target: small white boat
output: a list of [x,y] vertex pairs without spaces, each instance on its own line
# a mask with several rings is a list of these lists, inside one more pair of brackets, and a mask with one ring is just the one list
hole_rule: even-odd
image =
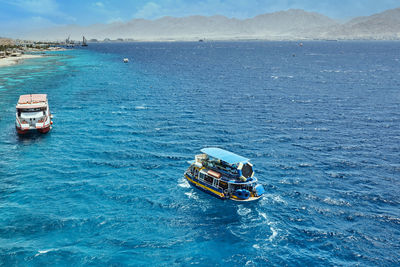
[[129,61],[129,59],[128,58],[124,58],[123,61],[124,63],[128,63]]
[[51,126],[53,122],[51,120],[52,116],[50,113],[48,102],[46,94],[31,94],[27,95],[20,95],[16,108],[16,119],[15,123],[16,129],[19,134],[23,134],[27,133],[31,131],[37,131],[41,133],[46,133],[50,131],[52,127]]
[[12,52],[10,56],[13,57],[19,57],[23,54],[19,52],[13,52],[13,54]]

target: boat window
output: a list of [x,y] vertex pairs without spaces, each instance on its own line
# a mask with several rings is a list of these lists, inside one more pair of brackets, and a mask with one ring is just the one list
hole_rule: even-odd
[[207,175],[205,175],[204,178],[205,181],[211,184],[213,183],[213,178],[211,176]]
[[228,188],[228,184],[226,182],[222,181],[220,181],[219,184],[220,187],[224,189],[227,189]]
[[219,185],[219,180],[218,179],[214,179],[213,182],[213,186],[218,187]]
[[[21,110],[25,113],[38,112],[39,112],[42,110],[38,108],[33,108],[31,109],[25,109]],[[20,109],[19,111],[21,111]]]

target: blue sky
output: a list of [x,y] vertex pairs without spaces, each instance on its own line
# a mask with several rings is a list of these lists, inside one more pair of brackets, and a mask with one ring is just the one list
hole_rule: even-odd
[[140,18],[153,19],[165,16],[179,17],[193,15],[224,15],[229,17],[244,18],[253,17],[260,14],[296,8],[320,13],[336,19],[345,20],[353,17],[369,15],[393,8],[400,7],[400,0],[196,0],[154,0],[150,1],[140,0],[0,0],[0,36],[9,36],[16,32],[48,27],[71,24],[86,25],[98,23],[106,23],[130,20],[134,18]]

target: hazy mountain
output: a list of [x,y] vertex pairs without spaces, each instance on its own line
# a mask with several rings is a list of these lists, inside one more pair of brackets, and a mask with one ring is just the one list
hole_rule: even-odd
[[295,35],[299,32],[304,31],[311,31],[316,28],[321,27],[326,27],[333,26],[338,24],[337,22],[327,17],[320,14],[316,13],[307,12],[302,10],[295,10],[291,10],[278,12],[269,14],[265,14],[257,16],[251,19],[245,20],[243,24],[248,29],[254,34],[263,34],[284,35],[282,36],[288,35],[290,36]]
[[70,25],[33,32],[24,38],[30,39],[51,40],[63,40],[70,35],[72,39],[80,40],[84,34],[89,40],[93,38],[101,40],[105,38],[114,39],[118,38],[155,41],[170,40],[187,40],[210,39],[216,40],[233,39],[255,39],[278,40],[313,39],[400,39],[400,8],[386,11],[372,16],[355,18],[348,22],[343,24],[321,14],[294,9],[261,15],[248,19],[243,20],[221,16],[192,16],[180,18],[166,17],[154,20],[136,19],[126,22],[120,22],[108,24],[98,24],[87,26]]
[[355,18],[344,24],[340,26],[330,29],[327,33],[327,35],[332,36],[339,39],[400,39],[400,8],[388,10],[381,13],[366,17],[361,17]]

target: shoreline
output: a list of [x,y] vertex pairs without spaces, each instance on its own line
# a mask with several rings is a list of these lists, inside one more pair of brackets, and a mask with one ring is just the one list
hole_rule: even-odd
[[5,67],[14,65],[18,64],[22,61],[26,59],[40,58],[45,56],[43,55],[37,55],[29,54],[25,54],[16,57],[12,57],[0,58],[0,67]]
[[88,42],[88,44],[104,44],[115,43],[158,43],[189,42],[187,43],[196,42],[330,42],[334,41],[339,42],[399,42],[400,39],[306,39],[308,38],[288,39],[279,38],[275,39],[249,38],[214,38],[183,39],[177,38],[172,38],[168,39],[145,39],[123,40],[97,41]]

